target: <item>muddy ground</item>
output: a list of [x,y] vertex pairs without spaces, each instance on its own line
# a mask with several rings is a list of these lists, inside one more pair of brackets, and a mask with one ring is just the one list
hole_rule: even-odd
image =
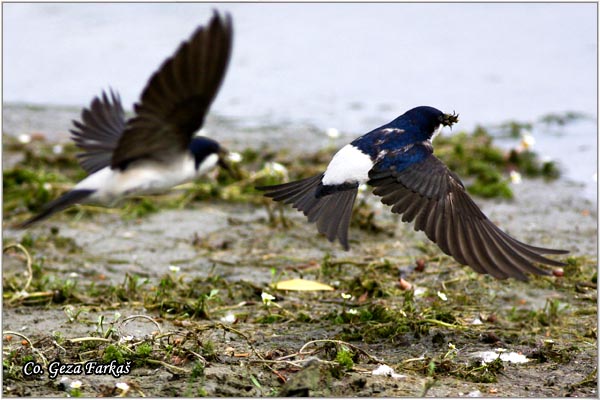
[[[350,252],[328,242],[298,213],[286,207],[283,212],[269,204],[195,200],[178,209],[162,209],[139,218],[127,218],[111,210],[63,213],[24,233],[10,228],[12,221],[3,221],[3,395],[44,397],[125,395],[158,397],[165,396],[423,396],[568,396],[597,397],[597,205],[578,196],[578,185],[563,181],[526,180],[514,188],[514,201],[476,200],[490,218],[521,241],[572,251],[563,276],[533,277],[529,282],[499,281],[459,265],[370,196],[365,200],[374,217],[367,226],[356,223],[351,229]],[[53,134],[64,127],[54,119],[51,127],[34,118],[47,110],[16,108],[16,115],[4,129],[5,134],[31,133],[24,121],[38,121],[49,141],[64,141],[64,136]],[[50,380],[51,365],[82,365],[88,361],[132,366],[123,376],[60,373]],[[331,285],[335,291],[277,291],[270,286],[275,282],[300,277]],[[229,148],[264,145],[258,127],[244,130],[246,137],[224,134]],[[482,351],[524,355],[528,362],[516,363],[499,359],[482,362]],[[44,374],[27,376],[22,368],[29,362],[39,364]],[[213,121],[218,131],[235,132],[232,121]],[[287,127],[262,127],[276,138],[284,138]],[[380,364],[393,368],[395,375],[373,375]],[[4,153],[4,167],[19,160],[19,155]],[[186,194],[177,189],[166,197],[175,199]],[[322,139],[311,141],[316,147],[331,144]],[[268,144],[279,149],[285,142],[274,140]],[[76,112],[66,108],[65,122]],[[31,257],[31,274],[27,272],[27,255]],[[263,293],[271,294],[275,299],[264,299]]]

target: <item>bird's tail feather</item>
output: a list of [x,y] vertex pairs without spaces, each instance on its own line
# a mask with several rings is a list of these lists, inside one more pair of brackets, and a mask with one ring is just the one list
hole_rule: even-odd
[[69,206],[80,202],[96,191],[94,190],[74,190],[68,192],[56,199],[45,205],[42,211],[37,215],[18,225],[17,226],[18,229],[25,229],[38,222],[49,217],[53,214],[66,208]]
[[349,250],[348,237],[348,230],[353,206],[357,193],[357,188],[350,188],[342,190],[320,197],[315,196],[322,179],[323,173],[310,178],[273,186],[258,187],[256,189],[266,191],[265,196],[272,198],[277,201],[289,204],[306,215],[309,222],[316,222],[318,231],[323,234],[332,242],[337,238],[345,249]]

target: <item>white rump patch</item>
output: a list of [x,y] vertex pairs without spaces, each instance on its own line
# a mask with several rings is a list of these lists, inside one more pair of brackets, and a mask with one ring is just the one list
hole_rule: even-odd
[[322,182],[325,185],[339,185],[345,183],[352,183],[357,182],[361,184],[368,182],[368,173],[374,165],[369,155],[362,152],[355,146],[348,144],[341,149],[336,153],[326,169]]

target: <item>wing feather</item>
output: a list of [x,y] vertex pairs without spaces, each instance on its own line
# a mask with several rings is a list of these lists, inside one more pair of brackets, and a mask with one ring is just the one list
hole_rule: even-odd
[[[464,186],[456,174],[452,173],[439,159],[430,154],[420,161],[399,171],[392,167],[385,168],[377,164],[370,173],[370,183],[374,188],[374,194],[381,196],[382,203],[392,206],[392,212],[402,214],[402,221],[413,222],[415,230],[422,231],[446,253],[462,264],[471,266],[476,272],[489,274],[499,279],[511,277],[521,280],[527,280],[527,273],[542,275],[549,275],[548,271],[532,264],[536,263],[559,266],[563,263],[545,257],[541,254],[564,254],[568,251],[533,246],[520,242],[501,230],[491,222],[467,194]],[[388,159],[385,166],[394,165]]]
[[81,115],[81,121],[73,121],[74,128],[71,131],[71,138],[78,148],[82,150],[77,156],[81,166],[90,174],[95,172],[109,165],[112,157],[113,152],[125,129],[126,123],[125,115],[120,98],[117,93],[110,90],[110,98],[104,91],[101,97],[95,97],[88,108],[83,109]]
[[150,78],[141,96],[140,102],[133,107],[137,115],[128,121],[126,129],[120,139],[112,157],[111,168],[120,168],[135,159],[145,157],[160,158],[161,156],[183,151],[187,148],[195,133],[203,124],[205,116],[222,83],[229,62],[233,36],[231,18],[227,13],[223,18],[216,11],[208,25],[199,27],[193,34],[189,40],[182,43],[173,56],[164,61],[160,68]]

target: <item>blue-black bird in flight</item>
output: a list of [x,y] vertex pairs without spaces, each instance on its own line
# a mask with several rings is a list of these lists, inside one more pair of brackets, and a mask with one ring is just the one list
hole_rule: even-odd
[[202,126],[206,114],[222,83],[230,58],[233,35],[231,18],[228,14],[222,16],[215,12],[208,24],[197,28],[190,38],[182,43],[173,55],[165,60],[157,71],[151,76],[142,93],[140,100],[134,107],[135,116],[126,120],[120,97],[114,91],[93,99],[89,108],[82,109],[81,121],[73,121],[72,139],[82,152],[78,156],[79,162],[89,175],[71,190],[57,199],[47,204],[39,214],[21,224],[19,228],[25,228],[47,217],[76,203],[87,203],[113,205],[120,199],[129,195],[160,193],[172,187],[194,179],[218,165],[227,168],[225,160],[226,150],[213,139],[194,135]]
[[445,252],[461,264],[469,266],[479,273],[488,274],[500,279],[511,277],[527,281],[527,273],[549,275],[548,271],[537,266],[534,262],[562,267],[563,263],[545,257],[541,254],[564,254],[568,251],[537,247],[520,242],[501,230],[489,220],[468,195],[459,177],[445,166],[433,153],[432,140],[444,126],[451,126],[459,120],[456,114],[445,114],[433,107],[421,106],[412,109],[390,122],[358,138],[340,149],[334,156],[323,173],[306,179],[277,185],[257,188],[265,191],[265,196],[292,206],[306,215],[309,222],[316,222],[318,231],[323,234],[331,241],[338,239],[344,248],[348,250],[348,230],[352,211],[359,185],[366,183],[374,188],[373,193],[381,197],[382,203],[392,206],[391,211],[402,215],[403,222],[414,222],[415,230],[422,231]]

